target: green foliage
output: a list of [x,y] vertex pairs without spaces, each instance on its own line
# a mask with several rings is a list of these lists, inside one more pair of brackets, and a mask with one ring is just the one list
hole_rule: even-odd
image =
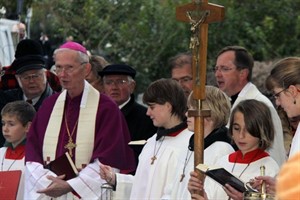
[[[63,42],[67,36],[72,35],[75,41],[83,42],[93,54],[104,55],[109,61],[114,63],[125,62],[133,66],[137,71],[138,92],[142,92],[151,81],[163,77],[170,77],[167,62],[169,58],[180,52],[188,51],[190,32],[189,24],[176,21],[175,16],[175,7],[181,5],[192,2],[192,0],[76,0],[32,0],[33,16],[31,26],[31,38],[38,39],[41,32],[48,33],[54,48]],[[239,45],[244,46],[251,51],[255,59],[259,61],[265,61],[282,57],[299,55],[300,17],[300,2],[292,0],[279,1],[265,0],[209,0],[209,2],[225,6],[225,21],[209,25],[208,52],[208,67],[214,66],[215,56],[220,49],[228,45]],[[0,0],[0,6],[4,5],[15,11],[16,3]],[[31,1],[23,1],[29,5]]]
[[[210,26],[210,39],[214,44],[209,47],[216,45],[220,47],[228,45],[241,45],[246,47],[252,52],[255,59],[260,61],[264,60],[268,60],[280,57],[296,55],[299,55],[298,41],[299,37],[299,10],[300,2],[291,0],[281,1],[273,1],[269,0],[261,1],[262,0],[240,1],[216,0],[216,3],[226,6],[226,20],[220,25],[214,26]],[[221,43],[221,46],[216,43]],[[218,33],[218,35],[214,34],[212,33]]]
[[182,2],[167,0],[138,1],[126,0],[117,0],[97,1],[93,0],[81,1],[66,1],[54,0],[48,1],[44,0],[43,2],[37,1],[34,4],[34,15],[32,31],[35,35],[39,35],[39,32],[44,32],[48,34],[50,38],[60,44],[68,35],[72,35],[75,41],[83,42],[90,50],[92,54],[104,55],[110,62],[117,63],[124,62],[130,64],[138,71],[137,78],[138,86],[137,90],[140,92],[151,82],[156,79],[163,77],[169,77],[169,70],[167,64],[168,58],[182,51],[187,51],[189,39],[188,24],[180,23],[175,20],[175,11],[176,5],[180,5]]

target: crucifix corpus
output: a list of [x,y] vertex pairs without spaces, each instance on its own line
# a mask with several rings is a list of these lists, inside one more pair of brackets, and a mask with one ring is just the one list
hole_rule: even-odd
[[[176,7],[176,18],[178,21],[189,22],[191,26],[190,31],[191,31],[191,35],[189,48],[191,49],[193,57],[192,65],[193,81],[193,99],[197,100],[197,109],[188,111],[188,115],[195,117],[194,138],[194,166],[196,167],[199,163],[203,163],[204,141],[204,117],[210,116],[210,110],[206,110],[202,109],[202,102],[205,98],[206,71],[207,55],[208,26],[209,23],[211,23],[224,20],[225,7],[219,5],[208,3],[208,0],[193,0],[191,3]],[[198,176],[202,181],[205,177],[197,170]]]

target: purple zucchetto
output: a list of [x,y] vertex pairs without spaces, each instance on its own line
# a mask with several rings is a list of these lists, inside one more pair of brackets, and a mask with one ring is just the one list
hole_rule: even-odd
[[67,42],[60,46],[59,49],[64,48],[73,50],[82,52],[83,53],[87,55],[87,51],[85,47],[80,44],[75,42],[70,41],[68,42]]

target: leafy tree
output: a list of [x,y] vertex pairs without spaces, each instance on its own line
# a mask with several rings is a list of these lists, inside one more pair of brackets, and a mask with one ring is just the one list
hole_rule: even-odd
[[175,18],[175,7],[181,3],[170,0],[136,1],[128,0],[116,1],[118,0],[98,1],[93,0],[83,1],[76,1],[76,4],[69,1],[52,0],[50,1],[45,0],[43,1],[36,1],[34,4],[35,15],[33,24],[39,24],[40,27],[36,26],[34,31],[37,36],[40,31],[48,33],[59,45],[67,35],[73,35],[76,41],[82,42],[91,50],[92,54],[104,55],[110,61],[116,63],[125,62],[133,66],[137,70],[138,92],[142,92],[145,87],[152,81],[161,77],[169,77],[169,70],[167,64],[168,58],[182,51],[187,51],[188,41],[189,41],[187,24],[177,22]]
[[[169,77],[169,70],[167,64],[169,58],[180,52],[188,51],[190,32],[189,24],[176,21],[175,16],[175,10],[176,6],[192,2],[191,0],[68,0],[33,0],[24,2],[24,7],[33,6],[33,16],[31,26],[31,38],[38,39],[41,32],[48,34],[55,48],[64,41],[67,36],[72,35],[75,41],[83,42],[90,50],[92,54],[104,55],[110,61],[114,63],[125,62],[131,65],[137,70],[138,92],[142,92],[151,81],[163,77]],[[226,45],[241,45],[250,50],[256,61],[266,61],[287,56],[294,56],[299,55],[300,17],[300,1],[288,0],[282,1],[262,0],[209,0],[209,2],[225,6],[225,21],[209,25],[208,52],[208,67],[214,66],[216,53]],[[16,9],[16,1],[0,0],[0,8],[3,4],[12,11]],[[22,19],[26,15],[25,10]]]

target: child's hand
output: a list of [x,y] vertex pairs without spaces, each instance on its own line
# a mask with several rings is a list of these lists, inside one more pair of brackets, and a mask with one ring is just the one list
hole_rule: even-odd
[[225,184],[225,186],[223,188],[229,197],[233,200],[243,200],[243,193],[242,193],[238,191],[228,184]]
[[[206,200],[208,199],[204,189],[203,186],[203,184],[201,180],[200,181],[196,172],[192,171],[190,174],[191,177],[190,178],[188,184],[188,189],[191,194],[192,199],[195,200]],[[204,197],[198,194],[203,191],[203,193]]]

